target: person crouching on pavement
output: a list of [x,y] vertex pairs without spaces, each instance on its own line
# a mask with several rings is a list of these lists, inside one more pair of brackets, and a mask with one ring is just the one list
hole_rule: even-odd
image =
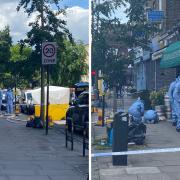
[[10,89],[12,88],[8,88],[8,90],[6,94],[6,98],[7,104],[6,103],[7,110],[7,114],[12,114],[13,112],[13,99],[14,99],[12,90]]
[[128,110],[129,114],[133,117],[132,122],[132,123],[139,124],[142,122],[142,117],[144,113],[144,104],[143,102],[140,98],[140,97],[136,100],[138,101],[136,101],[132,104]]

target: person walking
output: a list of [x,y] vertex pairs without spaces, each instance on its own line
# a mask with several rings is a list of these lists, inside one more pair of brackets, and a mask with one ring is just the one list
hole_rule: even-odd
[[11,88],[8,88],[8,90],[6,94],[6,99],[7,103],[6,108],[7,106],[7,114],[12,114],[13,112],[13,98],[14,100],[13,94]]
[[177,122],[177,117],[175,109],[175,104],[174,103],[175,99],[174,99],[173,95],[176,85],[178,81],[178,78],[176,78],[176,80],[171,83],[168,91],[168,95],[170,100],[172,115],[172,125],[175,126],[176,126]]
[[176,129],[179,133],[180,131],[180,81],[178,77],[178,81],[175,85],[175,88],[173,92],[174,104],[175,111],[177,118]]
[[0,112],[1,114],[2,103],[3,93],[1,88],[0,90]]

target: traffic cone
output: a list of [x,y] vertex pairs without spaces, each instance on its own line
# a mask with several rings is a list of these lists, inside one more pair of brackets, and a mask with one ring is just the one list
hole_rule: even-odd
[[16,105],[15,114],[15,115],[19,115],[20,113],[20,109],[19,105]]

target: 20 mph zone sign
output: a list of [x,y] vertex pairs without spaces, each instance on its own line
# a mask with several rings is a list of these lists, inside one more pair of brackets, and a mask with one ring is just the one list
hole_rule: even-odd
[[47,65],[56,64],[57,56],[57,44],[54,42],[43,42],[42,45],[42,63],[43,65]]

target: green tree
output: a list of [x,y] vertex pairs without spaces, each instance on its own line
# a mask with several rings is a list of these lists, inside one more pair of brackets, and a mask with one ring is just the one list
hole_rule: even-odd
[[33,71],[35,71],[33,66],[30,62],[31,52],[32,54],[32,49],[29,47],[24,47],[22,50],[21,47],[19,44],[16,44],[11,47],[11,56],[9,64],[10,64],[9,68],[9,72],[10,72],[13,78],[14,84],[16,80],[17,82],[17,86],[22,88],[23,87],[29,87],[29,84],[33,82],[33,76],[35,72]]
[[10,54],[11,40],[9,27],[7,26],[6,28],[1,31],[0,32],[0,65],[1,63],[0,69],[0,73],[5,73],[6,67],[7,64],[10,59]]
[[[127,68],[127,64],[131,62],[135,54],[134,54],[132,50],[130,54],[127,49],[132,49],[135,47],[139,46],[150,49],[150,39],[154,33],[158,32],[158,23],[154,24],[150,24],[147,20],[145,7],[148,0],[119,0],[113,1],[103,0],[100,4],[92,3],[92,11],[93,15],[92,22],[92,63],[93,67],[92,68],[97,70],[102,70],[110,86],[114,84],[122,84],[126,72],[123,70]],[[119,19],[115,18],[115,10],[122,7],[121,6],[126,6],[126,12],[128,19],[128,23],[122,23]],[[112,74],[116,74],[113,79]],[[108,69],[109,66],[112,69]]]
[[83,43],[78,43],[76,44],[71,42],[67,40],[64,41],[65,49],[62,51],[63,52],[58,54],[58,60],[57,64],[52,73],[52,80],[54,84],[62,86],[68,86],[70,87],[81,80],[81,75],[83,75],[87,73],[88,66],[86,62],[87,58],[87,52]]
[[2,30],[0,32],[0,76],[1,86],[3,87],[6,85],[4,84],[9,78],[10,74],[8,73],[7,68],[9,67],[10,55],[11,57],[10,49],[12,41],[11,39],[9,26],[7,26]]
[[[123,24],[121,24],[119,20],[116,18],[112,18],[112,16],[111,16],[118,7],[122,5],[125,5],[125,1],[121,0],[122,1],[103,1],[102,3],[98,4],[93,4],[92,7],[93,7],[92,11],[93,15],[92,22],[92,68],[96,70],[97,73],[99,69],[100,70],[102,71],[104,75],[104,79],[108,82],[109,86],[112,87],[118,84],[122,85],[124,77],[124,64],[128,63],[129,56],[126,56],[126,54],[124,54],[124,49],[126,48],[118,47],[112,43],[117,42],[115,43],[120,44],[121,43],[123,47],[125,47],[127,43],[125,45],[125,38],[127,42],[127,39],[125,33],[126,31],[127,33],[127,27]],[[120,38],[119,37],[119,33],[123,34],[120,40]],[[122,39],[123,36],[124,39]]]
[[[45,41],[53,42],[54,41],[58,41],[58,47],[62,52],[64,48],[64,39],[69,38],[72,42],[72,38],[71,35],[69,31],[66,27],[66,23],[64,20],[60,19],[58,15],[63,14],[65,14],[65,10],[60,8],[58,5],[60,1],[56,0],[36,0],[38,1],[30,0],[20,0],[20,2],[17,8],[18,12],[21,8],[24,8],[26,13],[28,13],[29,16],[33,14],[37,14],[36,16],[36,20],[28,25],[32,28],[31,29],[27,34],[27,38],[25,40],[21,40],[20,43],[22,47],[26,44],[34,48],[33,49],[29,62],[33,65],[34,69],[40,71],[41,63],[41,50],[42,42]],[[52,4],[55,4],[57,8],[56,10],[52,9]],[[35,70],[33,75],[37,74]]]

